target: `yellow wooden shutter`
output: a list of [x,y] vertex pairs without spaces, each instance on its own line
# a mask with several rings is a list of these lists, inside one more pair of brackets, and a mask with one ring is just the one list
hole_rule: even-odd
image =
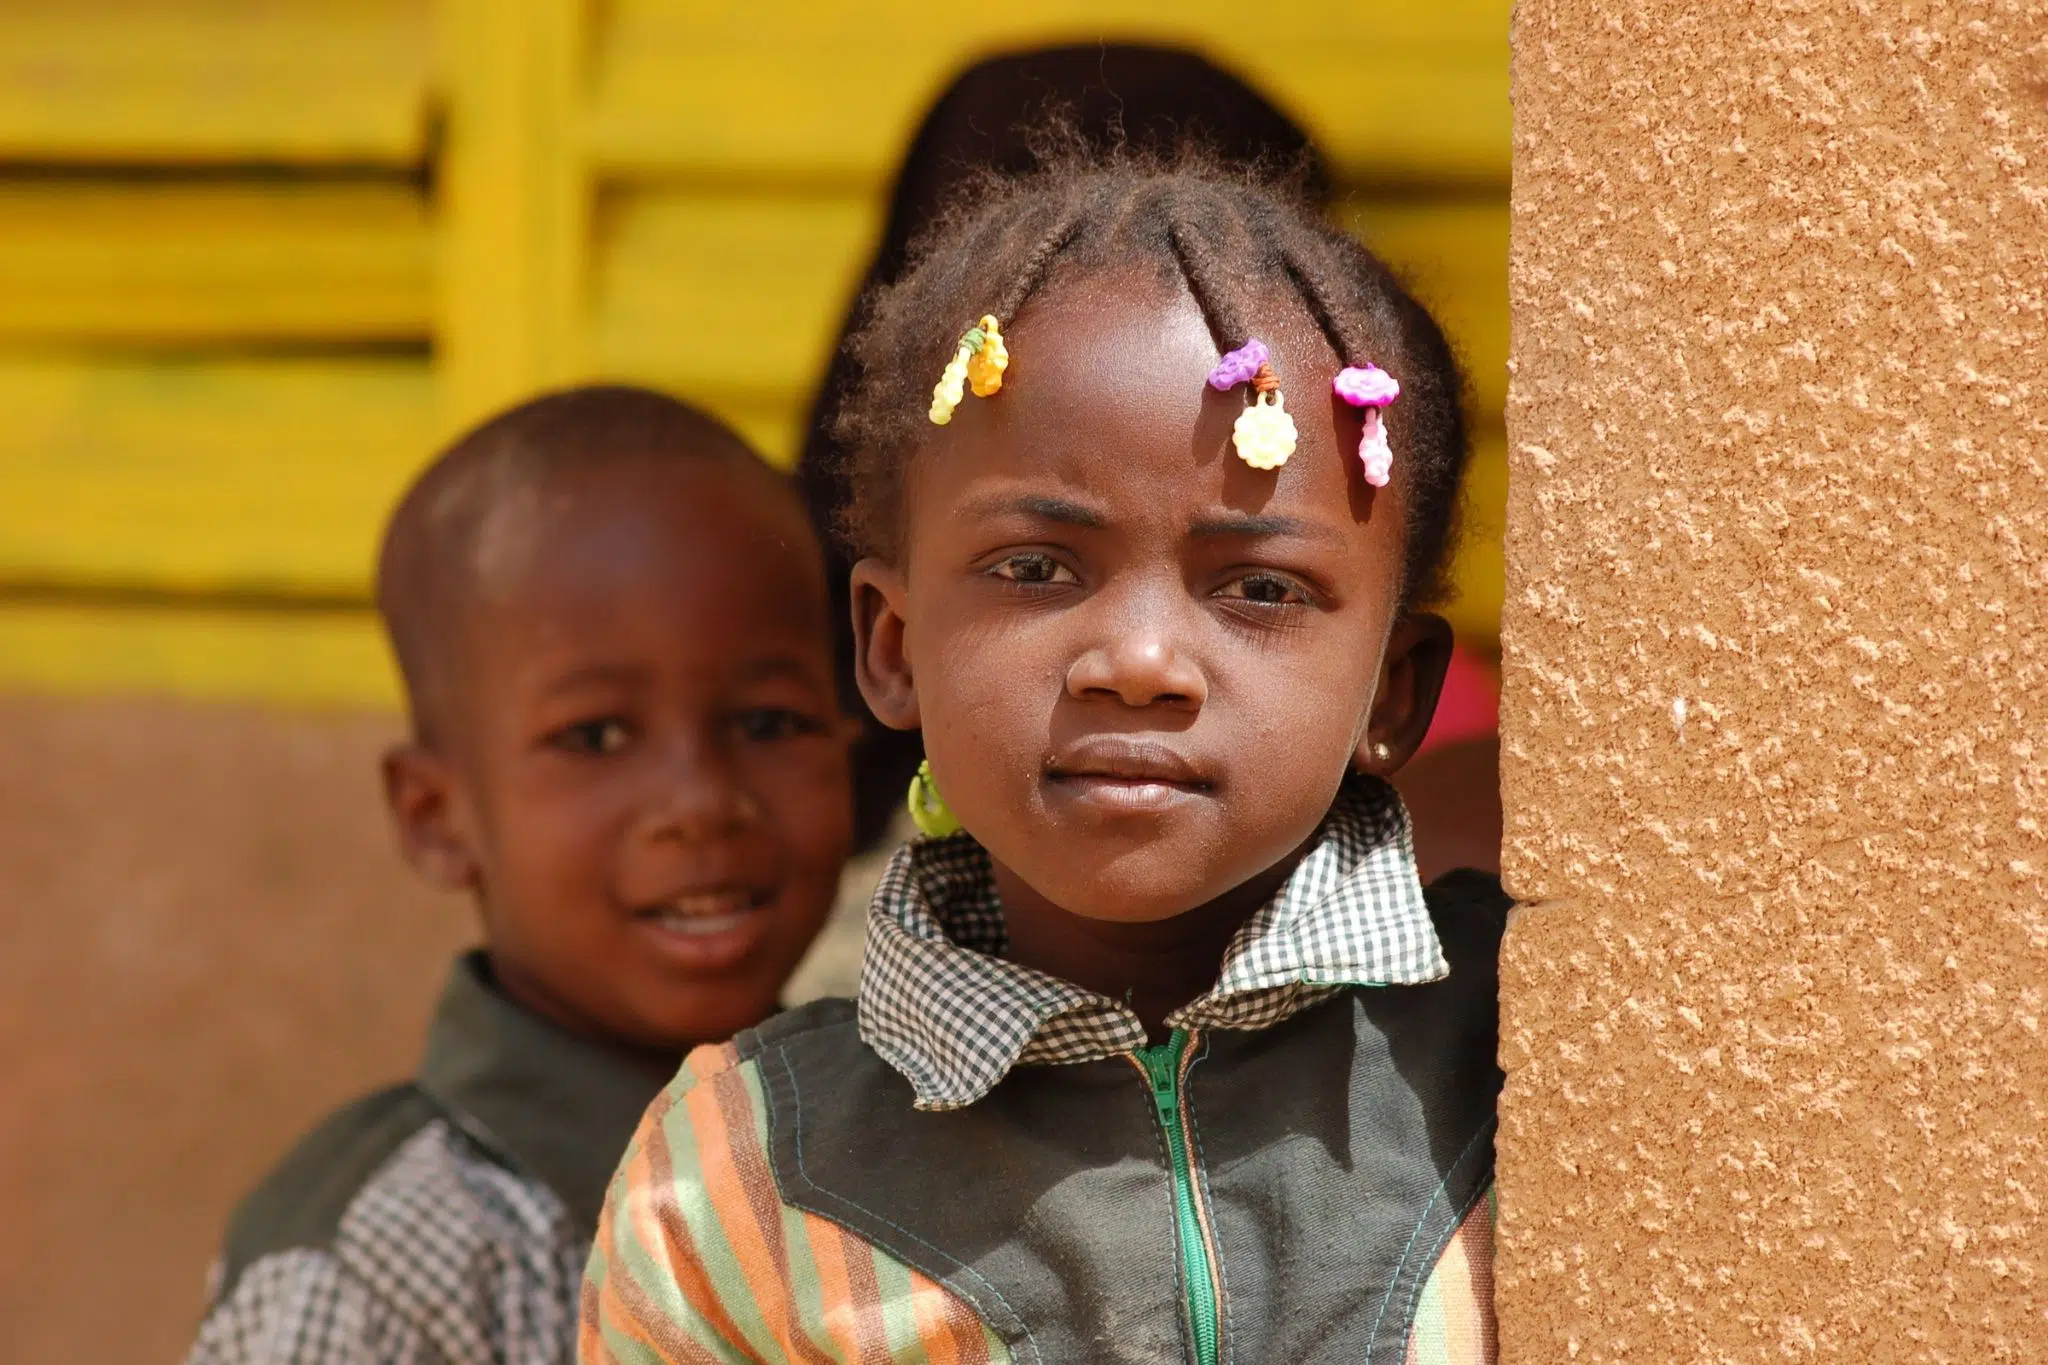
[[0,685],[350,703],[387,703],[396,693],[367,605],[373,541],[389,504],[436,443],[469,421],[538,387],[603,376],[656,382],[722,413],[778,460],[793,458],[811,386],[879,225],[882,191],[917,117],[957,68],[988,51],[1046,41],[1151,38],[1196,47],[1260,83],[1331,150],[1349,225],[1375,243],[1439,310],[1473,370],[1479,443],[1458,625],[1490,641],[1499,604],[1508,146],[1505,0],[1239,4],[1045,1],[1027,7],[690,0],[76,0],[0,11],[0,411]]

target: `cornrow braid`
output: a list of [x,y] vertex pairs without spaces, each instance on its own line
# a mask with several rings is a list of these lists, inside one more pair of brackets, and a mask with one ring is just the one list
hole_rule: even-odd
[[[1436,323],[1377,258],[1281,186],[1188,154],[1166,163],[1129,155],[1079,154],[1052,161],[1032,173],[985,182],[978,195],[939,220],[917,245],[902,276],[866,297],[861,329],[848,339],[846,357],[855,375],[837,415],[835,435],[849,454],[839,531],[855,554],[895,558],[903,546],[905,469],[935,432],[925,417],[925,386],[961,342],[960,320],[990,307],[1007,331],[1061,269],[1127,273],[1148,263],[1187,286],[1222,354],[1247,345],[1251,320],[1293,305],[1314,322],[1343,366],[1379,365],[1399,381],[1400,400],[1384,417],[1397,448],[1406,534],[1403,600],[1411,606],[1437,600],[1467,448],[1458,366]],[[1248,378],[1260,402],[1280,381],[1269,370]]]
[[1365,350],[1353,338],[1351,330],[1328,291],[1329,286],[1316,271],[1304,267],[1299,252],[1283,247],[1280,256],[1288,275],[1302,296],[1322,332],[1345,366],[1366,364]]
[[1184,219],[1176,215],[1169,225],[1168,233],[1175,257],[1201,310],[1211,327],[1219,351],[1227,352],[1245,344],[1250,336],[1249,328],[1238,313],[1234,300],[1223,283],[1222,273],[1207,242],[1197,237]]
[[997,302],[994,314],[1007,325],[1041,284],[1054,262],[1075,234],[1080,224],[1081,207],[1077,205],[1055,220],[1021,264],[1010,287]]

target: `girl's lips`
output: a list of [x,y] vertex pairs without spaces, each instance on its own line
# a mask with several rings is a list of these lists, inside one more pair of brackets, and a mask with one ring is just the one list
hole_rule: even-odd
[[1214,785],[1207,771],[1166,744],[1127,736],[1105,735],[1082,740],[1046,762],[1046,776],[1057,782],[1108,782],[1169,785],[1195,791],[1208,789]]
[[1211,792],[1214,785],[1208,772],[1167,744],[1131,736],[1101,735],[1081,740],[1047,762],[1044,774],[1052,791],[1104,814],[1163,814]]
[[1049,774],[1049,784],[1070,799],[1111,813],[1144,814],[1163,813],[1201,797],[1209,790],[1204,785],[1151,778],[1132,778],[1091,773],[1068,774]]

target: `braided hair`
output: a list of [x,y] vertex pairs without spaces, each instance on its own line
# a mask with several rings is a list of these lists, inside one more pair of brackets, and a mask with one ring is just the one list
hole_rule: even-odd
[[836,436],[849,455],[839,529],[855,554],[893,558],[900,554],[906,465],[932,430],[925,415],[930,382],[960,339],[960,320],[990,310],[1007,328],[1059,272],[1154,268],[1185,281],[1222,352],[1245,345],[1250,315],[1281,290],[1312,318],[1344,366],[1379,365],[1399,378],[1401,399],[1388,416],[1406,492],[1403,604],[1420,608],[1441,599],[1458,490],[1468,452],[1459,367],[1438,325],[1373,253],[1325,221],[1285,185],[1190,153],[1172,159],[1068,151],[1030,173],[986,180],[917,243],[905,274],[864,301],[865,325],[847,343],[858,374],[838,410]]

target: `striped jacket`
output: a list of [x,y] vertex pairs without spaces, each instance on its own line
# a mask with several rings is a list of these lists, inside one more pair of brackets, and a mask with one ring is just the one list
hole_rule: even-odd
[[1507,907],[1492,880],[1463,873],[1421,892],[1398,803],[1381,789],[1350,792],[1286,888],[1238,937],[1215,989],[1174,1016],[1172,1041],[1152,1047],[1122,1007],[1004,961],[985,854],[964,837],[917,844],[900,854],[877,894],[859,1004],[821,1001],[693,1057],[645,1118],[614,1179],[583,1290],[578,1351],[587,1365],[673,1361],[928,1362],[1362,1361],[1393,1365],[1487,1365],[1495,1359],[1491,1303],[1495,957]]

